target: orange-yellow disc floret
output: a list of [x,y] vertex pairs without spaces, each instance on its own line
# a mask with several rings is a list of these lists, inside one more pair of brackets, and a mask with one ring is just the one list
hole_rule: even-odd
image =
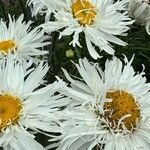
[[9,53],[10,51],[14,51],[16,47],[15,41],[11,40],[3,40],[5,41],[0,41],[0,51],[5,55]]
[[11,124],[16,124],[18,122],[20,115],[20,113],[22,109],[22,107],[20,99],[14,96],[9,95],[7,94],[3,94],[5,95],[0,95],[0,130],[4,129]]
[[81,25],[91,25],[93,22],[95,18],[97,13],[96,14],[95,7],[95,6],[88,1],[90,0],[75,0],[75,1],[72,5],[72,12],[75,18],[77,18],[77,19]]
[[[104,106],[105,114],[105,118],[110,122],[111,128],[116,129],[116,128],[123,129],[123,125],[129,130],[132,131],[135,127],[136,129],[137,121],[141,120],[140,119],[140,110],[136,102],[135,101],[134,97],[130,94],[124,91],[115,91],[113,92],[107,92],[106,97],[107,98],[113,100],[110,102],[105,102]],[[120,119],[126,115],[129,115],[127,114],[132,115],[122,120],[122,122],[123,124],[120,124],[119,127],[117,127]]]

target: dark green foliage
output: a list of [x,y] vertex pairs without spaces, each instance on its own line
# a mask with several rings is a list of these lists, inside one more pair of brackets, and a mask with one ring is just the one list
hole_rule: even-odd
[[[145,69],[147,80],[150,81],[150,37],[146,32],[144,27],[142,26],[133,25],[130,30],[128,36],[122,37],[120,36],[121,40],[122,39],[129,44],[125,47],[120,46],[113,44],[114,49],[116,50],[115,55],[122,60],[124,59],[124,54],[130,60],[134,54],[134,59],[133,63],[134,69],[138,72],[144,71],[143,70],[143,64],[145,67]],[[69,45],[71,39],[69,35],[69,37],[63,37],[63,38],[59,40],[58,37],[58,33],[53,33],[52,44],[53,42],[52,50],[49,54],[53,57],[49,57],[49,61],[53,68],[51,71],[55,75],[63,76],[61,69],[61,67],[66,68],[71,74],[76,75],[77,73],[76,69],[75,69],[73,64],[70,61],[70,59],[65,57],[66,50],[72,49],[74,52],[75,57],[71,58],[74,62],[78,62],[78,58],[82,58],[86,57],[90,60],[94,62],[99,62],[100,66],[104,68],[105,62],[107,59],[111,59],[112,56],[104,52],[101,53],[103,57],[97,60],[92,59],[87,50],[84,39],[82,34],[80,40],[82,44],[82,48],[78,47],[74,48],[70,46]]]

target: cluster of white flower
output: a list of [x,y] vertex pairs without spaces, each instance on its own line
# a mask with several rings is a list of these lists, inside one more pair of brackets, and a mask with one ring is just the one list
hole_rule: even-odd
[[[114,50],[111,43],[123,46],[128,45],[117,36],[126,36],[129,29],[133,22],[136,22],[146,26],[147,33],[150,34],[150,5],[148,0],[119,0],[115,1],[111,0],[28,0],[26,5],[30,6],[33,16],[40,14],[45,15],[45,23],[32,29],[31,22],[25,23],[23,14],[16,20],[9,15],[9,22],[4,22],[1,18],[0,25],[0,116],[0,146],[5,150],[42,150],[54,148],[58,150],[91,150],[95,149],[100,150],[150,150],[150,83],[147,84],[144,71],[140,73],[136,73],[132,66],[133,57],[130,61],[124,56],[124,62],[114,56]],[[102,70],[100,64],[89,62],[87,58],[79,59],[79,63],[75,65],[81,78],[72,76],[64,69],[63,70],[65,76],[69,83],[64,82],[59,76],[56,76],[56,81],[51,84],[46,82],[45,77],[49,69],[47,61],[40,56],[49,53],[43,47],[50,44],[50,34],[55,31],[59,31],[59,37],[70,35],[72,39],[70,44],[74,47],[78,46],[82,48],[82,42],[80,42],[80,34],[84,33],[85,42],[90,56],[95,59],[101,58],[100,52],[104,51],[113,56],[111,60],[106,61],[104,70]],[[46,147],[43,146],[35,140],[35,134],[39,132],[49,136],[51,144]],[[51,22],[51,13],[55,19]]]

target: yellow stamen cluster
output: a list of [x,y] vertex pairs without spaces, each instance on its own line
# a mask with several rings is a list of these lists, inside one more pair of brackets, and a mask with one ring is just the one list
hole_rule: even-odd
[[95,6],[88,1],[90,0],[75,0],[75,1],[72,6],[72,12],[75,18],[77,18],[77,19],[81,25],[91,25],[93,22],[95,18],[97,13],[96,14],[95,7]]
[[0,41],[0,51],[5,55],[9,53],[10,51],[14,51],[16,47],[15,41],[11,40],[3,40],[5,41]]
[[20,111],[21,113],[22,107],[21,102],[19,98],[11,96],[12,95],[5,94],[4,95],[0,95],[0,130],[4,129],[11,124],[15,124],[18,122],[20,115]]
[[[105,102],[104,107],[105,112],[105,116],[108,120],[112,129],[123,129],[123,125],[130,131],[131,131],[136,127],[137,123],[138,120],[139,122],[140,116],[140,111],[138,106],[135,101],[135,100],[132,95],[124,91],[115,91],[113,92],[107,92],[106,97],[107,98],[113,100],[110,102]],[[126,115],[128,115],[128,114],[132,116],[127,117],[122,120],[122,123],[118,123],[120,122],[118,121]]]

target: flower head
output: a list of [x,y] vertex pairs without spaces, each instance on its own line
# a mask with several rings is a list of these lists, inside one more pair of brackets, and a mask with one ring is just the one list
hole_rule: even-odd
[[[50,32],[59,30],[60,29],[64,29],[60,31],[60,38],[63,36],[69,35],[73,35],[73,39],[70,44],[71,44],[75,47],[77,45],[81,47],[79,40],[79,36],[81,32],[83,32],[85,36],[86,44],[89,52],[91,56],[95,59],[99,58],[100,56],[97,51],[96,52],[97,46],[102,52],[103,50],[112,55],[114,54],[114,49],[113,49],[111,44],[109,43],[113,43],[124,46],[127,44],[115,36],[120,35],[124,35],[129,28],[128,25],[130,25],[134,22],[128,17],[127,12],[124,7],[126,5],[126,1],[118,1],[114,3],[113,3],[109,0],[103,0],[105,1],[97,0],[98,1],[92,0],[65,0],[61,2],[63,3],[62,7],[55,12],[54,12],[56,20],[54,21],[50,21],[42,25],[46,32]],[[123,11],[123,13],[120,12]]]
[[64,92],[71,100],[72,98],[72,103],[65,109],[60,114],[64,121],[60,124],[60,128],[62,128],[62,135],[55,140],[62,139],[59,143],[58,150],[63,148],[67,150],[71,149],[74,150],[82,150],[80,149],[91,150],[96,147],[99,149],[110,150],[129,149],[127,148],[136,149],[149,149],[150,141],[149,136],[150,138],[149,130],[150,132],[149,105],[150,105],[149,98],[150,94],[149,92],[150,88],[150,84],[146,83],[146,79],[143,72],[136,74],[132,66],[131,67],[132,60],[129,61],[125,58],[124,62],[121,62],[118,58],[113,58],[113,60],[107,61],[105,65],[105,69],[106,70],[102,71],[98,64],[91,64],[85,59],[80,59],[78,64],[76,66],[82,78],[81,80],[75,80],[70,77],[68,73],[64,70],[65,74],[67,78],[71,83],[71,87],[64,87]]
[[[34,140],[33,132],[29,132],[32,130],[36,134],[39,130],[41,133],[48,132],[59,132],[59,128],[54,124],[55,120],[57,121],[55,113],[58,109],[56,108],[59,98],[60,100],[60,95],[54,95],[55,92],[59,87],[57,82],[46,86],[44,85],[45,81],[44,82],[44,77],[48,70],[48,66],[43,61],[34,69],[31,62],[26,63],[26,62],[19,61],[10,54],[8,59],[1,63],[0,72],[0,82],[1,80],[0,89],[0,147],[3,147],[5,149],[15,149],[34,150],[32,149],[40,150],[44,150],[44,147]],[[44,88],[40,88],[41,85]],[[30,129],[30,131],[27,130]]]
[[135,19],[136,22],[141,25],[145,25],[146,30],[149,35],[150,35],[150,1],[148,0],[130,0],[128,8],[130,16]]
[[1,20],[0,21],[0,33],[1,31],[0,38],[0,58],[3,58],[9,54],[14,54],[14,53],[19,57],[25,59],[30,59],[34,58],[32,56],[44,55],[47,54],[47,51],[41,50],[38,48],[43,48],[44,46],[49,44],[49,42],[44,42],[47,38],[48,40],[48,36],[44,36],[44,32],[38,27],[37,27],[32,30],[31,29],[30,24],[31,26],[31,22],[26,23],[24,22],[23,21],[23,15],[20,16],[16,21],[9,16],[9,19],[8,28],[5,21]]

